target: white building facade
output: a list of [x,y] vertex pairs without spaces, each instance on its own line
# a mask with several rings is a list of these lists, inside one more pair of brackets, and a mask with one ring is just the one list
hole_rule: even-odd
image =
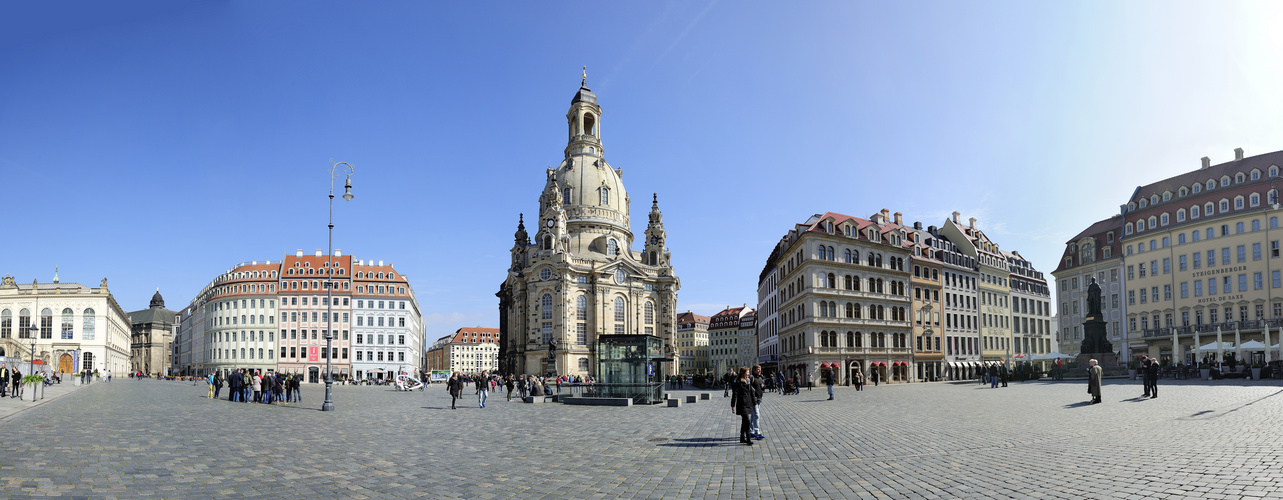
[[[124,375],[130,368],[130,342],[131,326],[127,315],[112,296],[104,278],[98,288],[72,283],[61,283],[56,277],[52,283],[39,283],[35,281],[28,285],[20,285],[8,274],[0,282],[0,354],[12,368],[15,362],[30,363],[33,340],[35,359],[44,366],[43,370],[70,374],[82,370],[98,371],[102,375],[109,369],[114,375]],[[35,323],[36,331],[30,329]]]

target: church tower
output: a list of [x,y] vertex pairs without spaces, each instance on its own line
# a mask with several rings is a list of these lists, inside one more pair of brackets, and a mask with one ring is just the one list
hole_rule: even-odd
[[[520,221],[508,276],[499,289],[501,342],[500,369],[509,373],[595,375],[595,343],[598,335],[650,335],[661,338],[668,348],[675,347],[676,298],[681,284],[672,267],[657,202],[654,198],[642,250],[634,250],[630,216],[630,201],[622,180],[623,171],[607,163],[601,138],[601,108],[594,93],[586,85],[586,74],[566,113],[568,135],[562,161],[554,168],[545,168],[533,243],[525,239],[525,225]],[[674,362],[665,365],[669,374],[682,373]]]

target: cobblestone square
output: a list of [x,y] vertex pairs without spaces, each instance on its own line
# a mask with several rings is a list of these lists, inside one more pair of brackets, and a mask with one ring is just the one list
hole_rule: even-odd
[[821,387],[795,396],[766,395],[762,412],[764,440],[749,448],[736,442],[738,421],[719,391],[673,391],[679,395],[710,392],[713,399],[679,407],[594,407],[508,402],[496,391],[482,410],[470,396],[454,411],[442,384],[422,392],[400,393],[381,387],[335,386],[335,413],[319,412],[323,387],[305,386],[303,405],[271,406],[204,399],[205,387],[181,382],[123,380],[84,387],[0,421],[0,497],[135,498],[833,498],[1264,498],[1280,496],[1280,419],[1283,415],[1283,395],[1278,382],[1160,382],[1160,399],[1141,399],[1139,381],[1108,381],[1101,405],[1086,405],[1085,383],[1018,382],[1003,390],[967,383],[887,385],[858,392],[842,386],[832,402]]

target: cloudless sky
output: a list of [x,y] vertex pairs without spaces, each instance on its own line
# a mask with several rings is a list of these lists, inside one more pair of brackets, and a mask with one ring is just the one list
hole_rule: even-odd
[[359,259],[388,261],[411,279],[432,339],[464,326],[498,326],[497,290],[505,275],[518,213],[535,214],[546,167],[559,164],[566,141],[565,114],[587,64],[589,85],[600,98],[606,159],[623,170],[637,236],[645,229],[650,194],[657,191],[681,288],[678,308],[705,314],[756,300],[756,279],[775,241],[812,214],[832,211],[866,217],[883,208],[937,226],[954,210],[973,218],[1006,250],[1017,250],[1050,277],[1066,241],[1089,224],[1114,214],[1137,186],[1198,168],[1201,156],[1228,162],[1236,146],[1253,155],[1283,149],[1283,4],[1272,2],[700,2],[246,2],[157,0],[112,2],[9,2],[0,7],[0,182],[3,202],[0,270],[25,283],[53,278],[95,286],[103,276],[125,310],[144,309],[155,287],[177,311],[213,278],[241,261],[279,260],[287,253],[325,249],[329,159],[355,164],[353,202],[335,201],[335,246]]

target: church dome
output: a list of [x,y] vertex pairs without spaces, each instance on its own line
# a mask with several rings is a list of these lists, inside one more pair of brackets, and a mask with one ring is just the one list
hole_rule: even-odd
[[149,307],[152,308],[164,308],[164,301],[161,295],[157,289],[152,298],[151,299]]
[[577,222],[604,222],[616,225],[626,230],[629,226],[627,194],[620,175],[603,158],[587,155],[574,155],[563,161],[556,170],[555,177],[559,190],[560,200],[567,213],[568,222],[573,224]]

